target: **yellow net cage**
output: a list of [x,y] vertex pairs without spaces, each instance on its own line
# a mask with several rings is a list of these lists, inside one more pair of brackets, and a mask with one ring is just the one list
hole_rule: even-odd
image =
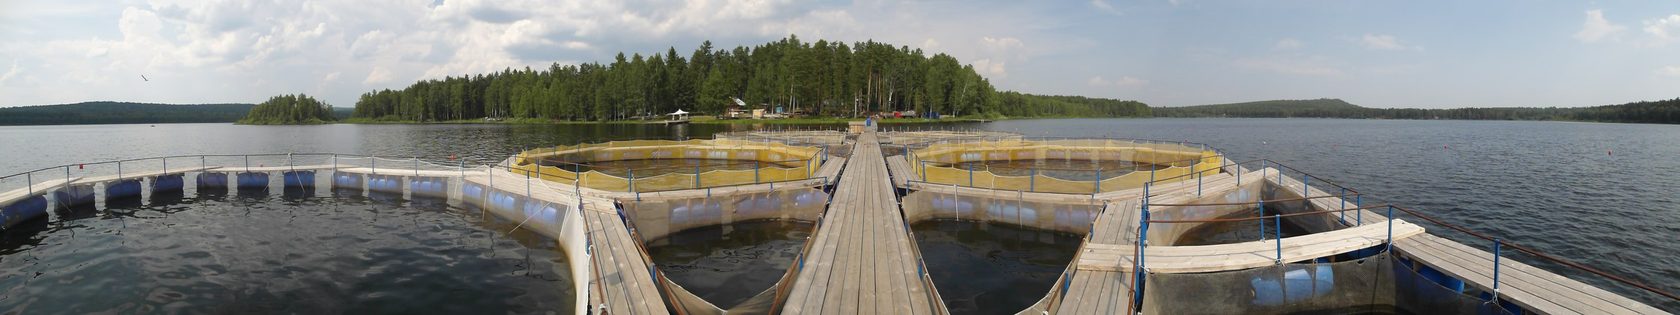
[[[557,182],[574,183],[584,187],[609,191],[642,192],[677,190],[809,179],[826,159],[821,158],[825,149],[820,147],[796,146],[775,142],[758,142],[728,139],[678,141],[666,140],[636,140],[583,144],[528,150],[515,155],[508,168],[512,172]],[[726,169],[697,172],[667,172],[645,177],[635,176],[634,169],[623,175],[608,174],[595,169],[579,172],[542,164],[543,160],[551,159],[579,163],[637,160],[682,159],[704,159],[754,163],[754,170]]]
[[[911,168],[927,182],[981,188],[1022,191],[1088,194],[1141,188],[1147,183],[1153,181],[1157,184],[1193,180],[1200,176],[1218,172],[1225,159],[1216,151],[1182,144],[1102,139],[1069,139],[1065,140],[1004,140],[930,144],[909,152]],[[1047,160],[1082,161],[1121,161],[1148,164],[1154,172],[1129,171],[1117,176],[1084,180],[1070,180],[1033,172],[1026,175],[1009,175],[996,173],[989,167],[958,167],[967,163],[1037,161]]]

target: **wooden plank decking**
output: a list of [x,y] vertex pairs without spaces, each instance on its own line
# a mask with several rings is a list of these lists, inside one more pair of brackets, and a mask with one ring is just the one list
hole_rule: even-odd
[[920,260],[915,254],[894,194],[875,134],[867,132],[858,138],[834,196],[804,262],[804,269],[799,273],[782,312],[789,314],[942,314],[947,312],[930,287],[918,273]]
[[[589,294],[591,308],[605,304],[609,314],[661,314],[670,312],[665,308],[664,300],[648,268],[651,264],[642,253],[641,249],[618,214],[612,200],[586,194],[581,200],[583,204],[581,214],[594,246],[591,267],[595,292],[579,294]],[[500,170],[467,172],[464,180],[488,187],[493,181],[495,189],[522,195],[543,201],[568,204],[574,204],[580,201],[575,191],[564,191],[572,186],[533,179],[528,184],[527,177]]]
[[[1669,314],[1654,307],[1628,298],[1548,271],[1507,258],[1500,260],[1500,274],[1499,291],[1502,298],[1542,314]],[[1494,260],[1491,253],[1464,244],[1426,234],[1404,240],[1396,241],[1395,246],[1398,252],[1466,282],[1483,290],[1491,291]]]
[[[1139,200],[1128,200],[1107,204],[1102,214],[1098,217],[1089,240],[1081,249],[1070,282],[1066,283],[1067,291],[1054,306],[1056,314],[1124,314],[1133,305],[1133,274],[1129,260],[1124,261],[1112,252],[1132,249],[1136,243],[1137,229],[1141,208]],[[1123,268],[1106,268],[1080,263],[1087,260],[1098,260],[1127,265]],[[1133,253],[1128,251],[1125,256],[1129,257]]]
[[51,179],[38,183],[34,183],[33,186],[20,188],[2,193],[0,193],[0,206],[8,206],[17,201],[36,195],[48,193],[54,189],[62,188],[68,183],[72,183],[80,179],[80,177],[72,177],[67,179],[65,178]]

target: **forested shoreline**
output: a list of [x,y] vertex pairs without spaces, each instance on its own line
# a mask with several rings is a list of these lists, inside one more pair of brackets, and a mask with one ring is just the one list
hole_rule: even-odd
[[1180,107],[1161,107],[1153,108],[1156,117],[1236,117],[1259,118],[1327,118],[1372,119],[1444,119],[1467,120],[1551,120],[1572,121],[1680,124],[1680,98],[1667,100],[1630,102],[1623,104],[1586,107],[1518,107],[1430,109],[1406,108],[1370,108],[1354,105],[1338,99],[1288,100],[1279,100]]
[[421,81],[401,90],[380,90],[361,95],[351,116],[362,121],[455,121],[478,118],[583,121],[623,120],[669,113],[679,109],[706,115],[722,114],[736,97],[748,104],[747,108],[778,109],[822,117],[854,117],[873,112],[911,111],[969,117],[1150,117],[1149,107],[1142,102],[1073,96],[1044,96],[996,90],[988,80],[950,55],[939,53],[929,57],[922,50],[869,41],[850,44],[823,40],[811,44],[792,37],[758,46],[716,50],[708,40],[684,58],[674,47],[662,53],[619,55],[611,63],[555,64],[546,69],[506,69],[499,72]]
[[42,105],[0,108],[0,125],[62,125],[85,124],[127,124],[150,123],[223,123],[235,121],[246,115],[254,104],[200,104],[182,105],[102,101],[94,101],[70,104]]

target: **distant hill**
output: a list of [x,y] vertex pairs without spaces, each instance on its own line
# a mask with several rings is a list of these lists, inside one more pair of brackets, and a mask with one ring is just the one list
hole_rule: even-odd
[[1514,120],[1555,120],[1608,122],[1680,124],[1680,98],[1670,100],[1633,102],[1624,104],[1587,107],[1498,107],[1438,109],[1400,108],[1369,108],[1359,106],[1337,99],[1293,100],[1280,100],[1181,107],[1164,107],[1152,108],[1156,117],[1273,117],[1404,119]]
[[56,105],[46,105],[0,108],[0,125],[52,125],[75,124],[130,124],[153,123],[202,123],[233,122],[245,116],[254,105],[250,104],[214,104],[180,105],[101,101]]
[[1347,114],[1370,110],[1338,99],[1314,99],[1312,100],[1274,100],[1238,103],[1191,106],[1183,107],[1161,107],[1153,108],[1154,116],[1161,117],[1342,117]]

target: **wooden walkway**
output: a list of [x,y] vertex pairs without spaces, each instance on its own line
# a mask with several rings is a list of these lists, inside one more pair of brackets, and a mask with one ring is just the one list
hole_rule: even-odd
[[[641,248],[617,213],[617,209],[612,200],[586,194],[580,199],[583,204],[581,213],[590,238],[593,242],[590,270],[593,275],[591,292],[578,292],[588,295],[591,310],[606,304],[608,314],[661,314],[668,313],[662,296],[649,268],[652,264],[643,253]],[[575,191],[564,191],[572,186],[534,179],[500,170],[488,171],[494,179],[484,171],[468,172],[464,180],[488,187],[494,181],[495,189],[520,195],[526,195],[535,200],[565,204],[577,204],[580,200]]]
[[[1502,298],[1522,306],[1526,309],[1545,314],[1669,314],[1654,307],[1554,273],[1507,258],[1500,261],[1500,274],[1499,291]],[[1395,242],[1395,249],[1400,253],[1486,291],[1492,291],[1493,254],[1464,244],[1426,234]]]
[[[1133,303],[1134,278],[1130,260],[1123,260],[1123,256],[1112,254],[1116,251],[1126,251],[1124,257],[1130,257],[1137,240],[1137,228],[1141,207],[1138,199],[1106,204],[1105,209],[1098,218],[1089,240],[1081,248],[1074,259],[1076,264],[1070,281],[1064,285],[1068,289],[1054,306],[1056,314],[1121,314],[1130,309]],[[1080,263],[1088,260],[1106,262],[1098,264]],[[1125,265],[1119,269],[1107,265]]]
[[782,311],[787,314],[941,314],[947,313],[934,290],[919,273],[920,263],[908,233],[891,186],[875,133],[867,132],[858,138],[832,201],[814,238],[813,243]]

